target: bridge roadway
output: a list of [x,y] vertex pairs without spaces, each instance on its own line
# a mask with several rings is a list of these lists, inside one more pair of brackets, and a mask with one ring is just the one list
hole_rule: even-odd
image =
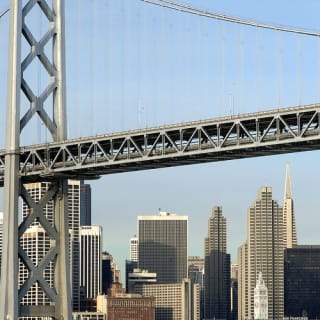
[[[21,147],[19,151],[20,155],[20,175],[23,182],[48,180],[53,177],[61,176],[71,178],[94,179],[106,174],[116,173],[183,165],[271,155],[320,149],[320,104],[302,106],[219,118],[144,129],[63,141],[59,143],[50,143]],[[0,155],[0,178],[3,180],[5,150],[1,150]]]

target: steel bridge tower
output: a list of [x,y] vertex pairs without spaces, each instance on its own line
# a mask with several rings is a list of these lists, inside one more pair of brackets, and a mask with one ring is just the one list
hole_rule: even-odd
[[[51,186],[42,199],[37,204],[23,185],[24,181],[19,174],[20,157],[19,153],[21,132],[34,116],[39,116],[46,128],[50,132],[53,141],[58,142],[67,139],[65,84],[65,51],[64,0],[11,0],[10,15],[10,24],[7,116],[4,191],[4,223],[3,246],[1,276],[0,309],[0,319],[15,320],[22,316],[50,316],[54,319],[71,319],[71,296],[69,266],[67,198],[67,177],[50,177]],[[38,221],[53,244],[40,262],[35,264],[23,249],[20,243],[21,238],[26,230],[34,221]],[[30,66],[35,61],[41,65],[48,73],[49,83],[43,91],[37,94],[32,90],[32,84],[23,76]],[[39,41],[29,27],[26,17],[37,8],[48,21],[48,28]],[[20,302],[34,284],[40,287],[51,302],[46,305],[24,305]],[[20,196],[30,208],[30,215],[19,225],[18,218],[19,211],[18,204]],[[50,201],[54,202],[54,224],[50,223],[42,213],[44,206]],[[54,285],[50,286],[45,278],[44,273],[50,262],[54,264]],[[23,284],[19,284],[19,260],[28,271],[28,277]],[[29,107],[25,114],[21,114],[21,97],[22,91],[27,98]],[[30,46],[30,50],[23,62],[21,52],[22,40]],[[50,99],[52,110],[49,114],[44,105]],[[51,53],[47,55],[45,45],[53,49]]]

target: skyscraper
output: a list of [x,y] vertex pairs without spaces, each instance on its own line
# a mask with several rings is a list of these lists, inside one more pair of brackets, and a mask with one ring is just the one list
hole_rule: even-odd
[[284,258],[284,288],[285,296],[284,301],[285,317],[300,317],[304,316],[310,319],[320,319],[320,245],[297,245],[292,248],[285,249]]
[[136,235],[130,239],[130,260],[136,262],[138,262],[139,244],[139,240],[137,236]]
[[[80,189],[83,182],[76,180],[68,180],[68,211],[70,259],[70,277],[72,284],[72,290],[73,310],[79,310],[79,238],[80,216],[80,204],[81,198],[80,193]],[[34,264],[38,264],[51,247],[53,241],[41,225],[39,219],[35,219],[24,235],[20,239],[21,246]],[[41,207],[41,200],[49,193],[50,186],[50,182],[38,182],[24,185],[30,195],[35,202],[39,204],[39,209],[43,215],[47,218],[50,224],[54,227],[54,212],[53,201],[49,201],[46,206]],[[25,304],[35,305],[48,304],[49,300],[36,282],[30,289],[22,302]],[[54,281],[53,270],[54,267],[51,261],[44,272],[46,281],[52,286]],[[28,270],[21,262],[19,268],[19,280],[20,286],[25,281]],[[30,209],[24,201],[22,208],[23,219],[27,218],[30,213]]]
[[81,297],[81,308],[86,308],[83,310],[90,310],[91,306],[94,305],[94,301],[98,295],[102,292],[102,258],[101,260],[102,252],[102,226],[80,226],[80,235],[81,239],[80,244],[80,275]]
[[230,297],[230,255],[226,253],[227,240],[226,231],[226,220],[222,213],[222,207],[215,206],[212,211],[212,217],[209,218],[208,225],[208,235],[205,241],[205,281],[204,308],[205,318],[210,319],[216,318],[219,319],[229,319],[231,302]]
[[90,184],[86,184],[82,182],[81,181],[80,188],[80,223],[81,227],[83,225],[87,226],[91,225],[91,188]]
[[139,268],[146,269],[150,272],[155,272],[157,275],[157,281],[159,284],[166,283],[179,283],[185,278],[187,278],[187,261],[188,217],[176,215],[165,212],[161,212],[156,216],[138,216],[139,240]]
[[295,246],[297,243],[297,238],[295,221],[294,212],[294,207],[292,195],[290,169],[289,165],[286,166],[285,183],[284,199],[283,208],[284,232],[284,244],[285,248],[292,248],[294,244]]
[[248,210],[248,237],[247,244],[248,272],[244,280],[247,284],[241,284],[241,290],[247,286],[247,301],[243,299],[242,303],[248,303],[248,312],[245,317],[253,317],[254,313],[254,290],[259,273],[262,272],[268,292],[268,307],[269,319],[281,319],[283,316],[283,255],[284,249],[283,234],[284,230],[283,217],[283,210],[276,201],[272,199],[272,187],[263,187],[259,189],[258,198],[255,202]]
[[238,264],[232,263],[231,264],[231,268],[230,275],[231,273],[230,292],[230,299],[231,303],[230,310],[230,320],[236,320],[238,316],[238,277],[239,271]]
[[247,242],[243,243],[238,249],[238,320],[242,320],[246,319],[248,314],[249,314],[248,303],[248,249]]

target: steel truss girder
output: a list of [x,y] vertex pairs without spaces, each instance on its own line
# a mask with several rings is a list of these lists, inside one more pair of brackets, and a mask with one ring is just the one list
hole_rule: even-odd
[[[55,319],[71,319],[71,301],[68,232],[67,193],[67,179],[62,177],[56,177],[52,179],[50,188],[39,202],[35,201],[24,186],[19,171],[20,156],[18,151],[20,143],[19,137],[24,127],[29,123],[33,116],[37,114],[51,134],[54,141],[66,140],[65,72],[64,33],[64,0],[11,0],[10,42],[8,88],[7,135],[6,150],[0,164],[5,166],[4,183],[5,188],[4,197],[4,236],[3,245],[6,258],[2,264],[0,315],[1,319],[16,319],[20,316],[33,317],[50,316]],[[46,239],[50,239],[50,247],[39,261],[33,261],[23,247],[22,240],[26,232],[34,223],[38,224],[44,231]],[[47,86],[43,91],[36,95],[32,89],[32,83],[28,83],[24,76],[25,72],[34,61],[38,61],[48,74],[50,80]],[[40,40],[36,39],[29,27],[26,18],[37,5],[40,9],[40,13],[48,20],[48,29]],[[43,304],[26,305],[22,300],[35,283],[41,289],[47,298],[48,302]],[[18,227],[18,195],[20,195],[30,210],[29,214]],[[20,97],[22,91],[29,102],[29,107],[25,114],[20,118]],[[30,48],[30,52],[21,63],[21,42],[22,34]],[[21,282],[21,275],[18,268],[18,255],[22,264],[28,271],[23,283],[18,284],[18,277]],[[50,285],[44,274],[50,263],[54,266],[53,280]],[[43,210],[49,202],[53,203],[52,223],[44,214]],[[52,114],[48,114],[44,105],[50,96],[52,100]],[[48,56],[45,51],[45,46],[52,43],[52,56]]]
[[[26,181],[37,180],[40,175],[44,180],[59,176],[72,178],[76,177],[93,178],[106,174],[171,166],[233,159],[310,150],[320,148],[320,104],[304,106],[249,114],[160,127],[92,137],[20,148],[20,175]],[[3,154],[0,153],[0,164],[4,163]]]

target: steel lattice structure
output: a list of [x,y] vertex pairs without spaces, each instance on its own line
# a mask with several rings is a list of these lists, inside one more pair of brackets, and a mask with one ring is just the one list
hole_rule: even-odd
[[[320,148],[320,104],[304,106],[219,118],[125,132],[57,142],[20,148],[20,167],[19,176],[26,182],[53,179],[60,177],[93,179],[105,174],[133,171],[207,162],[219,161],[268,155],[312,150]],[[4,171],[5,161],[5,152],[0,150],[0,167]]]
[[[2,260],[0,319],[16,319],[20,316],[31,316],[36,317],[49,316],[55,319],[71,319],[71,300],[68,243],[67,189],[67,179],[59,177],[51,180],[51,186],[39,203],[35,202],[24,186],[19,171],[20,153],[20,135],[24,127],[28,125],[34,115],[38,115],[52,136],[54,141],[66,140],[65,70],[64,8],[64,0],[11,0],[10,15],[10,39],[7,117],[7,130],[6,149],[4,153],[5,164],[4,175],[4,219],[3,254],[7,258]],[[45,231],[46,237],[50,238],[53,244],[39,263],[33,262],[21,245],[21,238],[27,229],[35,221],[39,222]],[[33,89],[33,85],[24,75],[34,61],[38,63],[47,73],[50,80],[46,88],[37,95]],[[38,40],[29,25],[27,17],[36,9],[48,20],[48,28],[42,37]],[[38,286],[45,294],[50,302],[43,305],[22,305],[21,301],[33,285]],[[18,204],[19,194],[30,209],[30,215],[18,226]],[[50,223],[43,213],[43,207],[50,201],[54,201],[54,223]],[[44,271],[50,262],[55,264],[54,285],[50,286],[44,275]],[[28,278],[22,283],[18,283],[19,268],[18,264],[19,260],[28,271]],[[29,102],[29,107],[24,115],[20,116],[22,92]],[[29,47],[29,53],[22,62],[21,54],[22,36]],[[44,104],[51,98],[53,112],[49,115]],[[52,53],[46,54],[45,46],[52,47]]]

